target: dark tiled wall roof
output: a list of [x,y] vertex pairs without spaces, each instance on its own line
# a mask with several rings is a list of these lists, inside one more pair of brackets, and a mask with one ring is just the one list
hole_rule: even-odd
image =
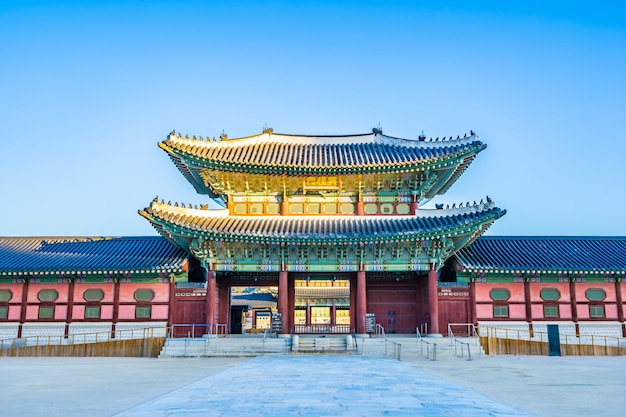
[[459,261],[466,269],[480,270],[573,271],[626,271],[626,237],[504,237],[488,236],[479,238],[469,246],[458,252],[456,256]]
[[158,236],[151,237],[0,237],[0,272],[91,271],[164,270],[179,270],[187,256],[186,252],[173,246],[163,238]]

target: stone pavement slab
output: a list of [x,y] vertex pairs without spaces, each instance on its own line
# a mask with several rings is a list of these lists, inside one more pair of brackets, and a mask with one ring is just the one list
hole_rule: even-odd
[[276,357],[260,357],[221,371],[197,382],[140,405],[118,415],[119,417],[228,416],[471,416],[529,416],[527,412],[487,397],[477,392],[424,372],[409,364],[386,358],[351,356],[280,356]]

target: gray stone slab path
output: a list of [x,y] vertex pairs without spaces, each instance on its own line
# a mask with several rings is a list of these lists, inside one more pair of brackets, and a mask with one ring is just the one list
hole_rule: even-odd
[[421,371],[414,366],[393,359],[349,356],[292,356],[288,357],[260,357],[229,368],[182,388],[140,405],[118,415],[119,417],[228,416],[468,416],[529,416],[528,412],[489,398],[477,392]]

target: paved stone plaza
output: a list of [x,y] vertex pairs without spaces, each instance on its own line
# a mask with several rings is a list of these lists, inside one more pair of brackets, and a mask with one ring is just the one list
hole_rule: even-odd
[[432,361],[419,357],[407,357],[400,361],[382,358],[351,356],[279,356],[243,359],[39,358],[0,358],[4,383],[0,395],[3,406],[0,415],[26,417],[44,415],[48,417],[163,416],[348,416],[485,416],[518,416],[529,415],[552,416],[613,416],[623,414],[626,404],[623,394],[626,390],[626,358],[588,357],[499,357],[481,356],[469,362],[455,357]]
[[220,373],[121,414],[120,417],[215,416],[382,416],[525,416],[529,413],[488,398],[476,392],[423,372],[408,364],[391,359],[353,356],[297,356],[293,357],[264,357],[255,359]]

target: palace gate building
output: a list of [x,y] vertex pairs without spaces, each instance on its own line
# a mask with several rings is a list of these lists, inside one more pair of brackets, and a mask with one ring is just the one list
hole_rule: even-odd
[[[160,145],[195,190],[207,198],[197,205],[155,200],[139,213],[151,223],[162,237],[0,238],[0,338],[7,335],[22,336],[47,332],[67,335],[97,329],[194,323],[231,333],[268,327],[273,316],[281,333],[367,333],[370,316],[389,333],[415,333],[416,328],[427,328],[430,333],[447,333],[447,323],[490,323],[530,329],[556,321],[577,331],[589,324],[603,325],[618,336],[624,334],[624,306],[626,262],[626,238],[479,237],[506,212],[488,198],[459,204],[437,204],[435,209],[422,209],[421,204],[445,193],[486,146],[474,133],[453,138],[408,140],[387,136],[378,128],[367,134],[339,136],[310,136],[279,134],[268,128],[258,135],[244,138],[211,140],[171,133]],[[217,201],[221,208],[210,208],[209,200]],[[255,288],[256,293],[246,295],[246,288]]]

